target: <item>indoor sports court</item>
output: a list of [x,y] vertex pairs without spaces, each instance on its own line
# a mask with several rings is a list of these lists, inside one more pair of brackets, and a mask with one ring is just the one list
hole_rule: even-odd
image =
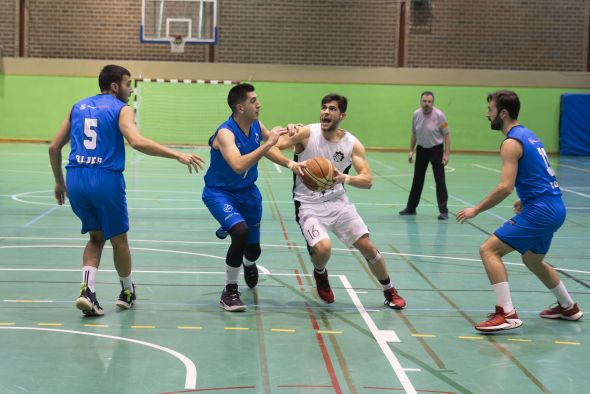
[[[476,5],[460,0],[291,1],[287,0],[111,0],[101,1],[3,0],[0,36],[0,394],[148,393],[157,394],[210,392],[246,394],[479,393],[585,393],[589,388],[590,294],[590,0],[518,2],[495,0]],[[383,256],[393,285],[408,303],[403,311],[384,306],[383,289],[360,252],[348,248],[331,232],[332,249],[327,268],[336,302],[327,305],[319,297],[306,243],[295,217],[292,171],[263,158],[258,165],[258,187],[262,195],[261,257],[256,261],[261,278],[254,290],[247,287],[242,272],[237,283],[247,310],[233,313],[220,308],[230,238],[215,237],[219,225],[202,201],[205,173],[191,174],[177,162],[143,154],[126,145],[125,178],[130,230],[128,234],[138,303],[128,311],[114,305],[121,290],[110,243],[106,242],[96,280],[96,294],[105,316],[87,317],[74,305],[80,294],[83,251],[88,239],[68,202],[57,206],[47,147],[75,102],[98,93],[97,75],[107,63],[130,69],[132,117],[142,135],[185,153],[198,154],[210,165],[208,139],[229,115],[227,92],[238,83],[254,84],[261,105],[259,118],[269,130],[276,125],[319,123],[322,96],[335,92],[348,97],[348,109],[341,125],[364,144],[374,183],[369,190],[346,185],[346,192],[370,230],[370,237]],[[538,313],[555,304],[555,296],[527,268],[516,251],[505,256],[512,300],[523,326],[486,335],[473,327],[493,312],[496,298],[480,257],[479,246],[513,215],[515,192],[498,205],[459,225],[455,217],[462,209],[478,204],[500,182],[502,133],[489,129],[487,94],[500,89],[515,90],[521,99],[520,122],[535,132],[544,145],[567,207],[567,218],[554,237],[547,259],[585,316],[577,321],[541,318]],[[445,113],[451,133],[451,155],[445,170],[449,218],[440,221],[433,174],[430,166],[416,215],[403,216],[415,169],[407,160],[414,113],[425,90],[434,92],[434,105]],[[70,146],[66,144],[61,157],[66,165]]]

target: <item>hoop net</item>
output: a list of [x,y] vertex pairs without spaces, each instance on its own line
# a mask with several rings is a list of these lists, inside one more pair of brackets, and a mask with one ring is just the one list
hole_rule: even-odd
[[184,50],[186,39],[187,38],[181,35],[175,35],[170,38],[171,52],[172,53],[184,53]]

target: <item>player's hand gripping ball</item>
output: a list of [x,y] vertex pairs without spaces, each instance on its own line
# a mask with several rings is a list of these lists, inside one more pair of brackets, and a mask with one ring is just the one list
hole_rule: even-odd
[[325,158],[320,156],[309,159],[305,162],[306,168],[303,169],[305,175],[301,179],[305,186],[311,190],[317,192],[322,192],[331,188],[334,186],[333,176],[334,172],[334,168],[331,162]]

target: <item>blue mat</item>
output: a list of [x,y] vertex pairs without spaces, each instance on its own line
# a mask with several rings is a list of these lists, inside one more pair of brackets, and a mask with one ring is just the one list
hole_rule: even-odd
[[586,156],[590,155],[590,94],[563,94],[561,97],[560,130],[559,153],[565,155]]

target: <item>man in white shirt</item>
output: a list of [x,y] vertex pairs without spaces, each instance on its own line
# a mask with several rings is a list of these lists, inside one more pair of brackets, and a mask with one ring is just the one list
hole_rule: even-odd
[[416,159],[414,169],[414,176],[411,189],[406,208],[399,212],[400,215],[416,215],[416,209],[419,204],[424,184],[426,171],[429,163],[431,163],[436,184],[436,193],[439,212],[438,220],[448,220],[448,210],[447,206],[448,196],[445,180],[445,173],[444,168],[448,162],[450,153],[450,131],[444,113],[434,106],[434,94],[428,90],[421,94],[421,107],[413,113],[412,132],[408,162],[413,163],[414,148],[416,151]]

